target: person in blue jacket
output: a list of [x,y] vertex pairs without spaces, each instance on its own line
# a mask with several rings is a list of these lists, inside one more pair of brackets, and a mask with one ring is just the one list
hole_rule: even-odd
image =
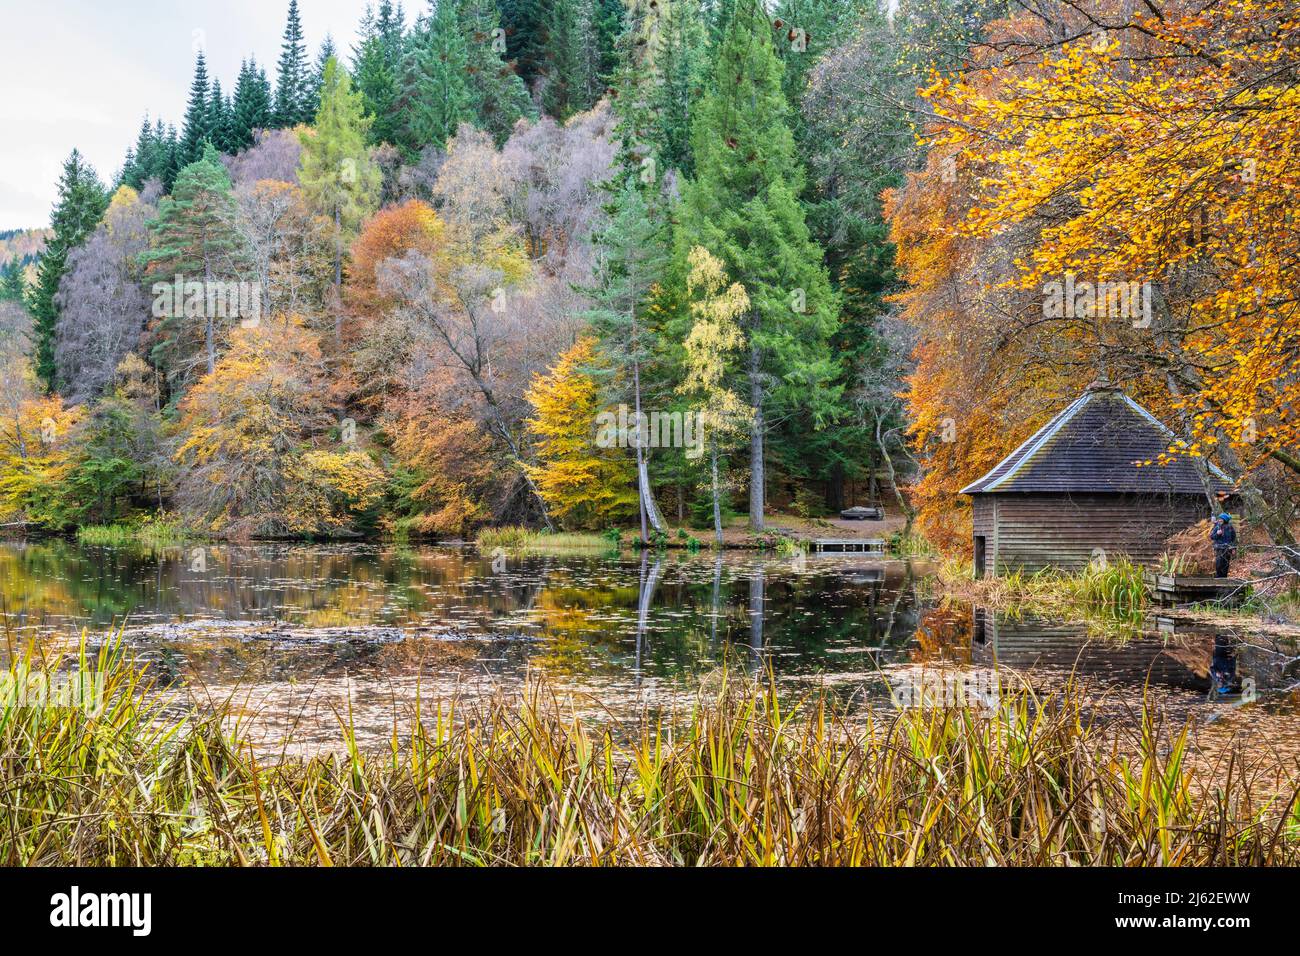
[[1232,523],[1230,514],[1223,512],[1214,521],[1210,536],[1215,555],[1215,577],[1222,578],[1228,578],[1230,563],[1235,554],[1237,538],[1235,528]]

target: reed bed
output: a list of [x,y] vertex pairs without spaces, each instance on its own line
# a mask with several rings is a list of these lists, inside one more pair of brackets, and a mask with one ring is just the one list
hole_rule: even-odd
[[971,709],[884,710],[848,719],[820,696],[785,703],[770,683],[721,681],[679,724],[648,723],[622,737],[572,718],[544,685],[464,714],[450,707],[411,716],[380,752],[363,752],[343,715],[339,752],[314,758],[261,760],[235,726],[214,713],[175,714],[118,646],[72,661],[40,661],[30,652],[10,657],[9,672],[94,665],[105,673],[103,709],[6,706],[0,716],[0,865],[1125,865],[1300,864],[1300,821],[1294,795],[1261,797],[1235,760],[1210,790],[1198,786],[1187,766],[1188,730],[1164,728],[1151,707],[1130,739],[1090,723],[1076,689],[1040,699],[1027,687],[1006,694],[994,715]]
[[192,535],[188,533],[179,519],[172,519],[161,516],[154,516],[138,522],[106,525],[90,525],[79,527],[76,532],[78,542],[91,545],[114,546],[140,545],[158,547],[181,544],[191,539]]
[[596,550],[607,551],[618,546],[609,537],[595,533],[571,532],[544,532],[516,526],[506,526],[498,528],[483,528],[476,536],[476,545],[483,551],[491,551],[500,548],[507,551],[541,553]]

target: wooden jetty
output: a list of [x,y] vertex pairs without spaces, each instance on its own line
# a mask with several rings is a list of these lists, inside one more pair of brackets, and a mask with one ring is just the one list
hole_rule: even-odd
[[845,539],[813,539],[812,544],[812,550],[819,553],[884,553],[886,541],[882,538],[849,538]]
[[1242,579],[1146,571],[1144,575],[1144,583],[1153,600],[1163,604],[1185,604],[1220,601],[1234,603],[1244,597],[1248,582]]

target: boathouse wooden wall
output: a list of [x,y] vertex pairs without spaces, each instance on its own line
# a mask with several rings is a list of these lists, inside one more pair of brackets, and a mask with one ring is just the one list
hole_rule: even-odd
[[1095,548],[1103,549],[1109,559],[1123,554],[1140,564],[1153,565],[1165,550],[1168,537],[1209,516],[1209,507],[1204,498],[1190,495],[1143,496],[1107,493],[987,493],[973,495],[973,535],[985,537],[985,573],[1002,573],[1020,568],[1032,572],[1049,566],[1075,571],[1091,562]]

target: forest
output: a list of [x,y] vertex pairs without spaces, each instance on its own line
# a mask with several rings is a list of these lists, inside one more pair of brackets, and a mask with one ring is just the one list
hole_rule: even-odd
[[[184,117],[145,117],[119,169],[107,180],[75,150],[66,158],[42,251],[16,250],[0,275],[0,521],[51,532],[153,519],[229,539],[417,534],[451,539],[503,524],[552,529],[632,529],[646,542],[687,526],[718,538],[734,518],[760,533],[774,513],[821,516],[857,503],[886,504],[936,549],[967,548],[971,508],[959,493],[1096,379],[1116,383],[1177,432],[1168,456],[1212,457],[1231,477],[1255,527],[1294,558],[1300,467],[1297,185],[1300,181],[1300,6],[1293,1],[900,0],[439,0],[416,12],[384,0],[359,23],[355,40],[307,50],[297,0],[290,0],[279,59],[271,69],[250,58],[224,87],[198,50]],[[1077,281],[1140,288],[1141,317],[1076,294],[1055,310],[1046,291]]]

